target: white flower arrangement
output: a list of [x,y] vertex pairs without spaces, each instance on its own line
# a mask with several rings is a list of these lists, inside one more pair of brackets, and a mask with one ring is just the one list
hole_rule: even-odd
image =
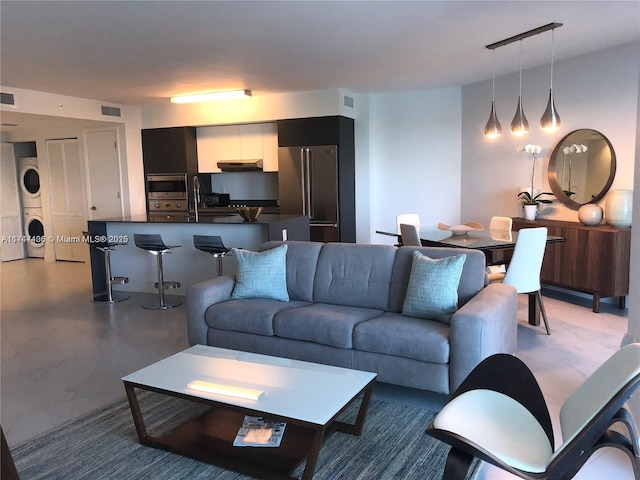
[[573,189],[571,174],[572,176],[572,163],[571,159],[573,153],[579,154],[587,151],[588,147],[583,144],[572,144],[574,145],[564,147],[562,151],[565,156],[569,155],[568,156],[568,171],[569,169],[568,178],[568,185],[567,190],[564,190],[564,193],[569,197],[577,193]]
[[585,152],[589,149],[586,145],[582,144],[578,145],[579,144],[573,144],[572,146],[566,147],[563,148],[563,152],[566,156],[567,155],[574,153],[581,153]]
[[523,147],[523,146],[518,147],[517,151],[519,152],[523,152],[532,154],[535,159],[535,154],[540,153],[541,153],[542,149],[542,147],[538,145],[531,144],[527,144],[527,145]]
[[554,195],[550,192],[542,192],[534,196],[534,186],[535,170],[537,163],[537,159],[536,155],[542,152],[542,146],[531,144],[526,144],[528,145],[518,147],[517,152],[524,152],[532,155],[531,187],[530,191],[520,192],[517,197],[526,205],[537,205],[540,203],[544,203],[548,204],[553,202],[550,199],[539,198],[544,195]]

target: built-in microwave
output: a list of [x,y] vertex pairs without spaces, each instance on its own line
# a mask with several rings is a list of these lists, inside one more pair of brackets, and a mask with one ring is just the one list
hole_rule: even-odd
[[174,199],[187,200],[187,173],[183,174],[147,174],[147,194],[149,200],[156,199]]

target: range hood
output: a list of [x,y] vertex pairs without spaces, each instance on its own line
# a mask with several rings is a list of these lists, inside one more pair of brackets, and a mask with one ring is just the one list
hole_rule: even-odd
[[220,170],[226,172],[235,172],[258,171],[262,171],[263,167],[263,159],[258,159],[256,160],[233,160],[221,161],[217,162],[217,165]]

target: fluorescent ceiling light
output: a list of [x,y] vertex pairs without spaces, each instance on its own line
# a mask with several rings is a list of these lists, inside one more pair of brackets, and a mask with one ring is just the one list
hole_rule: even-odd
[[235,90],[231,91],[227,91],[204,93],[200,94],[186,95],[171,97],[171,103],[192,103],[214,101],[244,98],[253,96],[251,90]]
[[253,400],[258,400],[263,393],[263,391],[228,385],[206,382],[198,380],[194,380],[187,385],[188,388],[195,390],[204,392]]

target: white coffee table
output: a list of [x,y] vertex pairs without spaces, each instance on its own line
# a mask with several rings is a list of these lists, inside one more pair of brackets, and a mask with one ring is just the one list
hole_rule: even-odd
[[[293,471],[306,459],[306,464],[302,479],[312,479],[323,439],[336,430],[354,435],[361,433],[376,376],[374,373],[206,346],[197,345],[124,377],[124,383],[140,443],[149,446],[166,450],[213,464],[263,478],[290,479]],[[211,409],[196,419],[190,420],[168,433],[157,437],[148,435],[135,389],[147,390],[211,405]],[[233,447],[233,441],[245,415],[260,416],[287,423],[281,445],[275,448],[259,447]],[[209,393],[189,388],[188,384],[195,381],[262,392],[257,400],[234,397],[227,394]],[[362,395],[362,399],[355,423],[350,424],[335,420],[348,406]]]

